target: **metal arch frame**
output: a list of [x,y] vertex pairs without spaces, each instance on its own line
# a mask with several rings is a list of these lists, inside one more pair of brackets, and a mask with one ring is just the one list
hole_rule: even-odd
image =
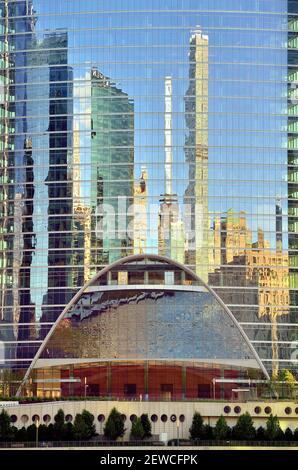
[[26,372],[21,384],[16,392],[16,396],[20,396],[21,390],[28,378],[31,372],[50,338],[65,315],[84,293],[86,289],[92,286],[100,277],[108,272],[114,267],[143,260],[161,261],[165,263],[176,267],[190,275],[194,280],[199,282],[202,286],[206,288],[222,307],[234,324],[238,330],[251,351],[253,356],[267,379],[270,380],[269,374],[245,332],[232,313],[215,291],[189,268],[178,262],[164,256],[152,254],[139,254],[137,255],[131,255],[120,259],[107,266],[100,271],[80,289],[62,311],[41,344],[30,365]]

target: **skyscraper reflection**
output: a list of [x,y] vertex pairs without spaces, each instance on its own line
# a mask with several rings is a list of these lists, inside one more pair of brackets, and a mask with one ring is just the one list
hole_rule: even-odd
[[178,197],[173,191],[173,112],[173,107],[172,103],[173,97],[173,86],[172,77],[168,76],[165,79],[165,103],[164,124],[165,128],[164,135],[165,165],[165,181],[164,185],[165,193],[161,195],[158,222],[158,253],[163,256],[166,256],[182,263],[185,263],[185,254],[186,236],[183,222],[181,218]]
[[189,86],[185,96],[185,116],[188,133],[185,143],[185,152],[186,160],[189,165],[189,184],[186,190],[184,200],[186,205],[190,207],[191,217],[191,230],[193,235],[189,245],[187,256],[187,263],[191,265],[199,276],[206,282],[208,281],[208,251],[206,248],[209,244],[208,239],[209,225],[208,192],[208,103],[209,83],[208,79],[209,75],[208,69],[209,55],[209,41],[208,36],[198,29],[194,31],[190,39],[189,62]]
[[[109,263],[122,256],[132,253],[132,243],[126,232],[126,224],[122,228],[120,222],[127,209],[127,201],[133,202],[134,186],[134,102],[128,95],[114,84],[111,80],[96,69],[93,68],[91,82],[91,200],[92,210],[100,216],[101,210],[104,217],[100,258],[100,263]],[[123,200],[124,206],[119,209],[119,198]],[[100,206],[104,208],[98,210]]]

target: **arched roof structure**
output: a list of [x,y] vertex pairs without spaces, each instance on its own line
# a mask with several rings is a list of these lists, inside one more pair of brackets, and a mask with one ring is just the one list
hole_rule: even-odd
[[39,360],[48,361],[49,365],[55,359],[81,359],[85,361],[126,359],[159,360],[184,360],[189,359],[201,361],[206,360],[253,360],[268,379],[268,374],[249,339],[233,315],[217,294],[190,269],[181,264],[166,257],[150,254],[142,254],[125,257],[102,269],[77,293],[61,313],[42,343],[25,375],[23,384],[27,381],[31,371]]

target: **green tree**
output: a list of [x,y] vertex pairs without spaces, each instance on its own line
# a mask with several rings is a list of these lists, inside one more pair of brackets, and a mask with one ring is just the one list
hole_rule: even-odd
[[83,414],[76,414],[75,418],[74,423],[73,431],[75,440],[83,441],[84,440],[88,440],[90,435],[89,433],[90,431],[88,426],[82,415]]
[[292,441],[294,437],[293,434],[292,430],[289,427],[285,430],[284,435],[285,441]]
[[27,435],[27,431],[25,427],[24,426],[20,429],[18,429],[16,436],[16,438],[15,438],[17,442],[26,442],[28,439]]
[[265,438],[269,440],[276,440],[280,438],[282,433],[280,426],[278,417],[271,414],[268,418],[266,423]]
[[18,429],[17,427],[12,425],[11,429],[12,431],[12,440],[14,440],[15,442],[17,434],[18,430]]
[[88,435],[87,439],[89,439],[95,436],[96,434],[96,430],[94,422],[94,416],[89,411],[85,410],[83,410],[82,415],[82,417],[88,429]]
[[212,440],[214,437],[214,431],[212,427],[208,424],[205,424],[204,426],[203,424],[202,439],[207,440]]
[[256,434],[256,439],[260,441],[266,440],[265,439],[265,429],[261,426],[257,429]]
[[149,419],[148,414],[142,414],[141,417],[141,421],[144,431],[144,438],[150,438],[152,435],[151,431],[152,429],[151,423]]
[[298,428],[296,428],[294,432],[293,439],[294,437],[294,441],[298,441]]
[[255,438],[256,431],[255,430],[253,421],[251,415],[247,412],[240,416],[239,416],[238,420],[233,430],[233,437],[236,439],[250,440]]
[[57,413],[54,417],[53,434],[53,439],[56,440],[64,440],[66,436],[66,430],[65,415],[63,410],[59,409]]
[[214,438],[217,440],[224,440],[228,438],[229,437],[230,429],[228,425],[224,416],[220,416],[216,423],[215,427],[213,431],[214,435]]
[[124,426],[124,422],[122,417],[120,413],[115,409],[117,408],[113,408],[110,413],[106,422],[104,429],[104,436],[108,439],[112,440],[116,440],[118,438],[123,436],[126,430]]
[[295,385],[296,379],[292,372],[287,369],[283,369],[279,371],[279,372],[278,380],[285,383],[284,384],[280,384],[281,388],[281,391],[280,396],[285,398],[290,397],[288,398],[292,398],[294,397],[295,389]]
[[193,416],[192,424],[189,430],[191,440],[201,439],[204,430],[203,427],[203,419],[200,413],[196,412],[195,412]]
[[48,426],[48,440],[51,441],[54,439],[54,426],[51,422]]
[[71,422],[67,422],[66,425],[66,440],[70,441],[74,440],[74,427],[72,423]]
[[13,437],[13,432],[10,417],[4,408],[0,414],[0,441],[9,441],[14,438]]
[[36,438],[36,426],[37,425],[33,424],[27,427],[27,441],[30,442],[35,442]]
[[38,433],[40,442],[41,441],[45,441],[49,440],[48,437],[48,426],[44,425],[46,424],[42,424],[39,426]]
[[130,439],[133,440],[142,440],[144,437],[145,433],[141,420],[141,418],[136,418],[132,423],[132,425],[130,435]]

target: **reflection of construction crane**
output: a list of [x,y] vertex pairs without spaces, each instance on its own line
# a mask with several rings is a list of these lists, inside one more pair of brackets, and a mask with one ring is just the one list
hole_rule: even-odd
[[83,228],[84,236],[84,284],[90,279],[90,274],[91,252],[91,211],[89,207],[78,204],[74,209],[74,213],[75,219]]

